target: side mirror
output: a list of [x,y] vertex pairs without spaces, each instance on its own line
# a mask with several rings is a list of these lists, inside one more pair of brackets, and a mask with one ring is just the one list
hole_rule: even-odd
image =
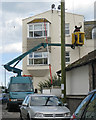
[[62,103],[60,102],[58,102],[58,106],[62,106]]
[[69,103],[64,103],[64,107],[65,105],[67,108],[68,104]]
[[22,104],[22,106],[28,107],[28,105],[29,104],[26,103]]

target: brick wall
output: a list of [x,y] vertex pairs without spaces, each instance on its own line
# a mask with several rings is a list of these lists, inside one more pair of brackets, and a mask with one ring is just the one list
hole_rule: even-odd
[[96,21],[87,21],[85,22],[84,23],[84,27],[85,37],[88,41],[88,39],[92,39],[92,30],[95,26],[96,28]]
[[[46,39],[44,38],[28,38],[27,41],[27,51],[35,47],[41,43],[46,43]],[[43,52],[47,51],[45,47],[44,49],[43,47],[40,49],[38,50],[42,52],[43,50]],[[51,38],[49,36],[48,41],[49,44],[51,42]],[[51,48],[50,46],[49,49]]]

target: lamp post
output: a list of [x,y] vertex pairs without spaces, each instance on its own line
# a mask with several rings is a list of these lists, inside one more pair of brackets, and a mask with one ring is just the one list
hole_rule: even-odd
[[65,0],[61,0],[61,90],[62,94],[61,97],[64,104],[66,101],[66,77],[65,64]]

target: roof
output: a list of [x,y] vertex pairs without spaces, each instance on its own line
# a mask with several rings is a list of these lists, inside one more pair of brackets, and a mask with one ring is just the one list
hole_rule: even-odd
[[51,97],[56,95],[48,94],[29,94],[29,96],[45,96],[48,97],[46,96]]
[[33,20],[27,23],[27,24],[34,23],[38,23],[45,22],[49,22],[50,23],[47,19],[43,18],[36,18],[38,19],[33,19]]
[[[96,61],[96,50],[93,51],[89,53],[83,57],[74,62],[66,67],[66,71],[69,71],[75,68],[83,66]],[[60,71],[57,71],[57,74],[60,74],[61,73],[61,69]]]
[[84,21],[84,25],[89,25],[93,24],[96,25],[96,20],[92,21]]
[[[38,13],[38,14],[32,16],[22,19],[23,21],[33,17],[35,17],[39,15],[45,14],[51,12],[53,10],[49,10],[47,11]],[[83,16],[84,18],[84,15],[72,13],[70,12],[65,12],[65,14],[70,14],[74,15]],[[58,11],[56,10],[53,11],[57,13],[57,14],[62,12],[60,11],[56,12]]]

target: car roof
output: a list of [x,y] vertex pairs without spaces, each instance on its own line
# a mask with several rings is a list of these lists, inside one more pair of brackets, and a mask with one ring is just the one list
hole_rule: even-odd
[[45,94],[31,94],[28,96],[48,96],[46,97],[50,96],[49,97],[55,96],[57,95]]
[[96,92],[96,89],[95,89],[91,91],[87,94],[90,94],[94,92]]

